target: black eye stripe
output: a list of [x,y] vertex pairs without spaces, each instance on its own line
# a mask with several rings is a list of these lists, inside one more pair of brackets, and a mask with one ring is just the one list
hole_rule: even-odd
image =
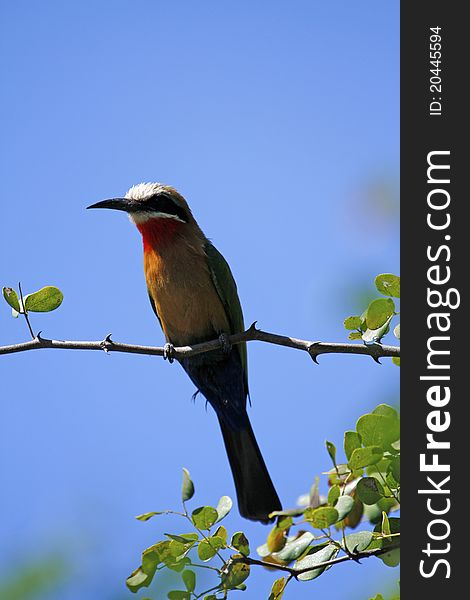
[[188,215],[184,208],[177,204],[168,194],[160,193],[151,197],[142,204],[142,210],[150,210],[166,214],[177,217],[186,223],[189,221]]

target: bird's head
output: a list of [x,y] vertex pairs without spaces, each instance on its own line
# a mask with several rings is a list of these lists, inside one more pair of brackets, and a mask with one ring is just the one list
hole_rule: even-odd
[[176,232],[185,233],[185,229],[192,230],[197,226],[187,202],[173,187],[157,183],[140,183],[130,188],[124,197],[108,199],[89,206],[86,208],[103,208],[119,210],[126,212],[142,234],[145,246],[163,244],[172,238]]
[[188,205],[184,199],[174,188],[158,183],[142,183],[131,187],[124,197],[108,199],[89,206],[86,208],[105,208],[119,210],[127,212],[133,222],[137,225],[145,222],[151,219],[169,219],[183,223],[190,223],[192,215]]

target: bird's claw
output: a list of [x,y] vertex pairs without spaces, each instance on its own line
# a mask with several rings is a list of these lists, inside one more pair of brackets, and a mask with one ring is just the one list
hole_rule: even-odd
[[226,354],[230,353],[232,346],[229,335],[227,333],[223,332],[219,335],[219,341],[221,345],[223,352]]
[[174,362],[175,350],[175,348],[173,344],[169,343],[165,343],[163,350],[163,356],[164,360],[168,360],[170,364]]

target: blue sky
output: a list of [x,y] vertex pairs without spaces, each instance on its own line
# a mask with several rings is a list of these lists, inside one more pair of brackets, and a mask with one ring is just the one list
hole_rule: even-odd
[[[238,284],[247,324],[255,320],[264,329],[310,340],[341,341],[347,338],[341,320],[362,310],[362,292],[379,272],[399,272],[396,195],[399,173],[399,2],[215,2],[105,1],[3,3],[0,21],[1,112],[2,194],[0,285],[15,285],[20,280],[26,293],[51,283],[64,291],[64,304],[54,313],[33,316],[33,328],[58,339],[101,339],[111,331],[117,341],[159,345],[163,338],[147,300],[139,235],[121,213],[84,211],[88,204],[124,193],[134,183],[156,180],[173,185],[187,198],[200,225],[230,263]],[[57,549],[69,566],[61,589],[43,596],[49,600],[129,598],[123,580],[138,563],[142,549],[180,526],[170,521],[138,523],[133,515],[178,505],[182,466],[189,468],[198,488],[194,506],[235,494],[216,420],[201,398],[192,404],[193,386],[179,367],[151,357],[80,352],[41,351],[1,357],[0,458],[4,488],[0,502],[0,576]],[[305,354],[278,347],[253,342],[248,347],[253,426],[283,503],[290,506],[328,466],[324,439],[341,444],[343,430],[354,427],[356,418],[381,401],[397,402],[398,369],[387,361],[380,367],[364,357],[324,356],[316,367]],[[294,600],[316,593],[340,600],[372,596],[398,575],[375,561],[361,565],[341,565],[310,584],[294,584],[285,597]],[[0,312],[0,345],[27,340],[26,324],[11,318],[6,304]],[[226,520],[231,530],[245,529],[254,547],[265,539],[267,528],[240,520],[235,510]],[[246,598],[266,598],[272,575],[260,572],[250,582]]]

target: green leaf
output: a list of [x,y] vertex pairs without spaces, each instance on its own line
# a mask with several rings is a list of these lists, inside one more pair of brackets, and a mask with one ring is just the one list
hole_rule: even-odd
[[376,414],[372,413],[361,416],[357,422],[356,428],[361,437],[362,441],[365,446],[378,446],[381,448],[386,449],[394,442],[400,438],[400,423],[398,418],[382,414]]
[[376,330],[384,325],[395,313],[395,306],[393,300],[389,298],[379,298],[372,301],[367,308],[365,317],[367,328],[371,330]]
[[387,566],[391,567],[395,567],[399,565],[400,561],[400,548],[396,548],[386,553],[379,555],[378,558]]
[[390,490],[396,490],[398,494],[400,485],[394,478],[389,465],[385,479],[386,483]]
[[[228,567],[226,571],[223,572],[222,577],[222,581],[225,588],[232,589],[238,586],[242,583],[249,577],[250,573],[250,566],[244,563],[240,562],[235,563],[231,562]],[[241,557],[241,555],[235,555],[231,558],[236,558]]]
[[[346,547],[350,553],[356,553],[361,552],[368,548],[373,539],[373,533],[370,531],[359,531],[361,532],[352,533],[345,537]],[[344,547],[344,544],[341,545]]]
[[221,521],[230,511],[232,507],[233,503],[229,496],[222,496],[219,501],[216,510],[218,514],[217,522]]
[[348,339],[353,340],[358,340],[362,339],[362,333],[358,331],[352,331],[354,332],[350,332],[348,336]]
[[341,492],[340,487],[338,484],[334,484],[329,490],[328,495],[328,503],[332,506],[334,506],[339,497]]
[[360,435],[355,431],[346,431],[344,435],[344,448],[347,459],[349,460],[353,451],[357,448],[360,448],[362,444]]
[[[130,576],[126,580],[126,584],[130,591],[134,593],[143,587],[148,587],[152,580],[155,572],[151,575],[144,573],[141,567],[139,567],[132,572]],[[156,571],[156,565],[155,568]]]
[[339,550],[335,545],[329,544],[321,549],[306,556],[295,563],[294,569],[300,570],[312,567],[312,569],[298,575],[297,579],[305,581],[314,579],[319,576],[325,571],[327,567],[320,567],[315,569],[314,567],[335,557]]
[[370,465],[375,464],[381,460],[383,456],[383,451],[381,447],[375,446],[368,446],[364,448],[357,448],[353,451],[350,459],[348,463],[352,471],[354,470],[369,466]]
[[336,449],[335,444],[327,440],[325,443],[328,453],[334,465],[336,466]]
[[400,357],[392,357],[392,363],[397,366],[400,367]]
[[249,543],[248,539],[246,537],[243,532],[238,532],[233,535],[231,542],[231,546],[235,547],[243,556],[248,556],[250,552]]
[[398,412],[392,407],[386,404],[379,404],[378,406],[373,409],[372,414],[377,414],[381,415],[386,416],[393,419],[398,420],[399,418]]
[[153,511],[155,512],[150,512],[139,515],[135,517],[138,520],[143,522],[147,521],[153,517],[157,515],[167,514],[166,513],[166,511],[161,511],[157,512]]
[[170,562],[177,562],[184,557],[184,556],[194,544],[194,542],[187,543],[174,540],[171,540],[169,543],[168,550],[170,558],[169,559]]
[[201,540],[198,546],[198,557],[203,561],[207,561],[211,559],[225,544],[222,538],[214,535],[206,539]]
[[275,580],[272,586],[270,594],[268,600],[281,600],[284,592],[287,580],[286,578],[280,578]]
[[382,520],[381,531],[382,535],[386,536],[391,534],[391,531],[389,519],[385,511],[383,511],[382,514]]
[[354,506],[354,500],[351,496],[347,495],[341,495],[338,499],[335,505],[335,509],[337,510],[338,514],[338,521],[340,521],[344,518],[350,513]]
[[216,509],[212,507],[208,506],[204,506],[198,508],[193,511],[191,517],[194,524],[197,528],[204,530],[209,530],[212,526],[216,522],[218,518],[218,514]]
[[400,483],[400,457],[396,457],[391,460],[389,468],[392,474],[395,481],[395,482]]
[[324,529],[337,522],[339,518],[338,511],[334,508],[327,506],[322,506],[315,509],[307,508],[304,513],[305,519],[311,523],[313,527],[320,529]]
[[272,529],[269,534],[267,538],[267,545],[270,553],[277,552],[281,550],[285,545],[287,540],[286,535],[287,530],[289,529],[293,522],[291,517],[287,516],[279,519],[277,523]]
[[310,532],[304,532],[299,536],[292,540],[288,540],[282,550],[274,554],[275,558],[287,563],[297,559],[302,554],[315,538]]
[[175,591],[170,591],[167,596],[169,600],[190,600],[191,596],[190,592],[186,591],[173,590]]
[[400,277],[392,274],[379,274],[375,279],[375,284],[378,291],[384,295],[393,297],[400,298]]
[[390,459],[388,455],[387,455],[380,461],[374,465],[367,466],[366,473],[369,476],[374,476],[378,473],[382,473],[383,474],[387,472],[388,467],[390,463]]
[[38,291],[24,297],[24,305],[26,311],[37,312],[49,312],[54,310],[59,307],[63,300],[63,294],[59,289],[53,286],[46,286]]
[[361,337],[363,341],[367,344],[376,343],[380,343],[381,339],[385,335],[389,332],[390,325],[393,315],[385,321],[385,323],[376,329],[367,328],[364,332]]
[[3,294],[4,298],[11,308],[17,313],[21,312],[20,304],[18,296],[16,292],[13,288],[9,287],[3,287]]
[[[381,515],[381,519],[379,523],[374,527],[374,532],[378,533],[382,535],[387,535],[400,533],[400,517],[388,517],[384,510]],[[390,538],[382,540],[384,544],[394,543],[394,538]],[[386,520],[383,518],[385,513]]]
[[191,560],[187,557],[184,557],[184,558],[172,561],[167,561],[165,564],[168,568],[176,572],[182,572],[186,567],[187,566],[191,564]]
[[[178,572],[182,571],[191,561],[185,556],[195,544],[194,537],[192,540],[184,543],[174,540],[167,540],[156,544],[145,550],[142,555],[142,568],[145,573],[162,563],[169,568]],[[174,536],[178,538],[183,536]]]
[[217,599],[216,595],[212,594],[208,595],[205,595],[203,599],[204,600],[217,600]]
[[214,547],[208,541],[203,539],[198,545],[197,550],[198,555],[199,559],[205,562],[212,558],[216,555],[216,551]]
[[370,599],[371,600],[384,600],[383,596],[381,594],[377,594],[375,597]]
[[181,544],[185,545],[189,543],[190,544],[194,543],[195,542],[199,539],[198,533],[194,533],[190,532],[192,533],[176,535],[172,534],[164,534],[170,539],[180,543]]
[[194,592],[196,585],[196,576],[194,572],[194,571],[189,570],[185,570],[182,574],[182,578],[188,592]]
[[353,330],[360,329],[361,325],[361,317],[357,316],[350,316],[344,320],[344,327],[348,330]]
[[394,335],[399,339],[400,339],[400,323],[396,325],[393,331]]
[[223,526],[219,526],[214,533],[214,537],[220,537],[225,547],[227,540],[228,536],[226,528]]
[[364,477],[359,480],[356,488],[356,492],[363,503],[367,505],[372,505],[377,503],[384,495],[384,491],[383,487],[379,481],[374,477]]
[[162,541],[146,549],[142,554],[142,570],[148,574],[155,570],[158,565],[166,560],[170,555],[169,551],[170,541]]
[[183,468],[183,472],[182,495],[182,501],[185,502],[189,500],[193,497],[195,490],[194,485],[190,477],[189,471],[185,468]]

